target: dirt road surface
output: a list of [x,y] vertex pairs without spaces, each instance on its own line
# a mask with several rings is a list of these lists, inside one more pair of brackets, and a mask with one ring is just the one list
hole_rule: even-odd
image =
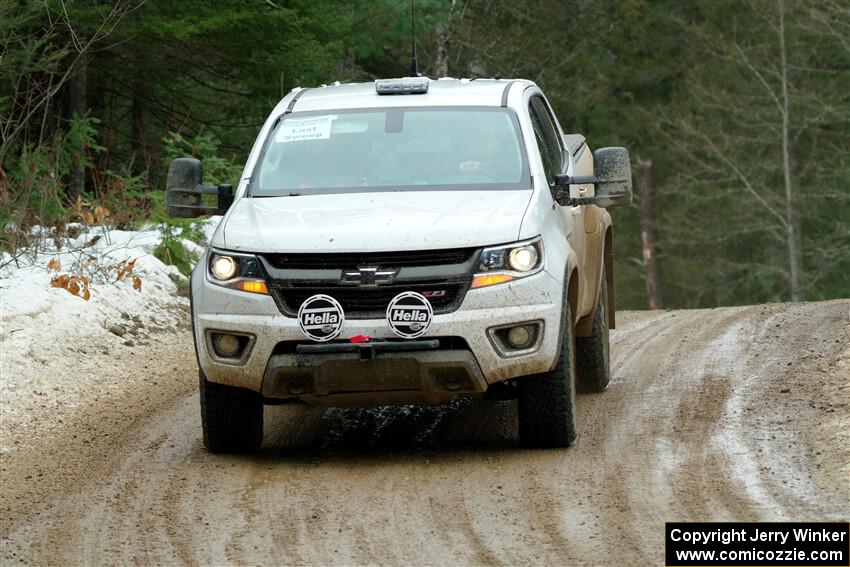
[[[10,564],[509,564],[662,564],[664,521],[848,520],[850,506],[850,301],[619,314],[619,329],[613,333],[613,380],[607,392],[578,398],[579,440],[568,450],[523,450],[516,442],[515,410],[511,402],[462,401],[445,408],[383,408],[367,410],[325,410],[287,406],[267,407],[265,449],[257,456],[215,456],[202,450],[194,361],[189,332],[185,328],[153,336],[147,345],[108,355],[86,353],[44,365],[73,404],[31,403],[26,421],[3,422],[0,563]],[[82,393],[75,390],[75,377],[85,375],[96,386]]]

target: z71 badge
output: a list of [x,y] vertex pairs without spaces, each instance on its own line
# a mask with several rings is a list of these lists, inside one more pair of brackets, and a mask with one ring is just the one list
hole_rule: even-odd
[[303,302],[298,311],[298,319],[301,330],[307,337],[315,341],[322,342],[331,340],[339,335],[344,321],[344,313],[340,304],[332,297],[322,294],[318,294],[310,297]]
[[393,332],[400,337],[407,339],[412,339],[422,336],[427,330],[433,317],[433,311],[430,302],[421,294],[414,292],[403,292],[392,299],[386,311],[386,320]]

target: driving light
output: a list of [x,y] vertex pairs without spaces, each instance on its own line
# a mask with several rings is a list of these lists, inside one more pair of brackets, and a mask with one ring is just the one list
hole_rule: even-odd
[[226,256],[216,256],[213,261],[211,266],[211,270],[214,277],[220,280],[228,280],[232,278],[236,275],[237,269],[236,263],[233,258]]
[[517,326],[510,329],[507,334],[507,338],[510,345],[511,346],[517,349],[528,347],[531,343],[532,336],[527,326]]
[[531,354],[539,348],[541,341],[544,322],[540,320],[515,324],[503,325],[489,328],[487,332],[494,348],[501,357],[508,358]]
[[217,355],[223,358],[232,358],[240,351],[240,342],[237,336],[226,334],[219,334],[217,333],[213,335],[213,346]]
[[537,265],[538,255],[536,250],[532,245],[512,249],[509,254],[508,259],[509,268],[521,272],[526,272],[531,270]]

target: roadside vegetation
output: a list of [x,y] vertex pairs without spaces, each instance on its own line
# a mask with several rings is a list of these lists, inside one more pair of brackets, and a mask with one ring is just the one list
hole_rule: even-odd
[[[586,133],[593,147],[624,144],[633,154],[636,204],[618,215],[615,235],[617,308],[690,307],[846,297],[850,288],[850,9],[847,0],[664,0],[491,2],[487,0],[414,0],[420,71],[431,76],[530,78],[545,88],[566,130]],[[164,177],[171,158],[189,155],[201,158],[208,181],[235,183],[259,126],[273,105],[295,86],[409,75],[410,3],[401,0],[220,2],[81,2],[0,0],[0,243],[4,264],[37,257],[45,242],[78,242],[78,232],[94,226],[105,239],[111,231],[156,227],[161,237],[152,254],[187,275],[205,235],[199,223],[169,219],[164,214]]]

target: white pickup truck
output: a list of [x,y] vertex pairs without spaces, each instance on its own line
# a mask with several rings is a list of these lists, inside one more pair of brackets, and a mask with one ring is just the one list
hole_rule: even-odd
[[458,396],[507,396],[517,398],[520,441],[531,447],[569,446],[576,437],[575,391],[603,391],[609,380],[608,330],[614,326],[612,225],[606,208],[631,203],[631,178],[628,152],[622,148],[588,149],[583,136],[564,133],[541,90],[532,81],[492,79],[432,79],[417,77],[293,90],[274,109],[258,135],[235,192],[230,185],[203,185],[201,161],[183,157],[170,164],[167,181],[168,213],[183,218],[216,213],[225,215],[191,276],[192,321],[200,376],[201,414],[206,448],[215,452],[253,451],[263,443],[263,405],[292,402],[326,406],[445,403]]

